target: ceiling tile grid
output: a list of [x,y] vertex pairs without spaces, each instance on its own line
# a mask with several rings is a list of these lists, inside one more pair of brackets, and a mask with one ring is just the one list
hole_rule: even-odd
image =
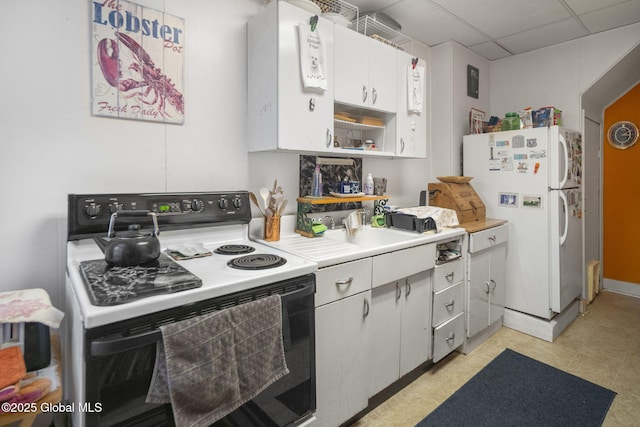
[[429,46],[433,46],[450,40],[454,40],[482,56],[492,60],[553,45],[588,35],[640,22],[640,0],[430,0],[346,0],[359,8],[361,13],[372,11],[385,13],[400,24],[402,33]]

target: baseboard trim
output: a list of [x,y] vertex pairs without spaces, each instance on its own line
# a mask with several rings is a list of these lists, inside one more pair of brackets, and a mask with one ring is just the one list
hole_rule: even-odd
[[527,334],[549,342],[553,342],[579,314],[580,308],[580,301],[575,299],[563,312],[558,314],[550,320],[540,318],[520,312],[508,309],[505,309],[503,321],[504,326]]
[[635,297],[640,297],[640,284],[633,283],[620,281],[604,278],[603,282],[603,286],[604,290],[610,291]]

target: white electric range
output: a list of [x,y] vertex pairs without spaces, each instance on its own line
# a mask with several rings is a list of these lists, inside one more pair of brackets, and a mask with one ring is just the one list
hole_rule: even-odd
[[[260,407],[284,407],[269,416],[264,425],[296,425],[310,417],[315,409],[315,366],[312,358],[314,347],[313,299],[317,264],[249,239],[250,205],[247,191],[228,192],[186,193],[69,195],[66,296],[68,328],[66,350],[69,354],[65,378],[66,398],[72,402],[91,404],[100,403],[103,409],[98,413],[73,413],[74,425],[99,425],[125,421],[152,425],[172,410],[144,403],[155,357],[156,343],[161,340],[159,326],[277,293],[282,296],[284,332],[295,335],[284,337],[290,348],[285,350],[287,359],[291,358],[290,370],[302,367],[301,371],[285,377],[263,392],[252,404],[264,400]],[[151,211],[158,219],[161,253],[157,261],[140,265],[121,267],[106,263],[103,251],[108,242],[107,231],[114,212]],[[300,413],[298,398],[290,406],[296,410],[286,409],[281,394],[271,396],[268,389],[304,391],[306,409]],[[114,220],[116,237],[132,224],[139,224],[143,230],[152,225],[150,217],[123,217]],[[244,405],[231,415],[243,425],[262,425],[260,418],[267,416],[261,408],[259,417],[239,413],[248,410]],[[115,373],[106,378],[104,372],[115,368]],[[294,333],[288,326],[295,323]]]

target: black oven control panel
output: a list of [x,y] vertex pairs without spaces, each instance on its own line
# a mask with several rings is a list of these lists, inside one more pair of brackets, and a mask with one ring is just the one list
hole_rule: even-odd
[[[68,240],[75,240],[83,238],[106,236],[112,214],[122,210],[131,211],[144,211],[156,213],[160,230],[182,229],[209,226],[249,223],[251,219],[251,211],[248,191],[230,191],[224,192],[177,193],[116,194],[69,194],[68,199]],[[152,227],[151,217],[129,216],[116,217],[115,230],[125,229],[133,222],[145,227]]]

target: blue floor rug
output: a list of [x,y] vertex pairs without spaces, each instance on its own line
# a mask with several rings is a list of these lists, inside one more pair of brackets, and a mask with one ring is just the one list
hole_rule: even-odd
[[422,427],[433,426],[453,426],[457,427],[470,426],[560,426],[564,427],[573,426],[601,426],[616,393],[610,390],[535,360],[507,348],[416,426]]

